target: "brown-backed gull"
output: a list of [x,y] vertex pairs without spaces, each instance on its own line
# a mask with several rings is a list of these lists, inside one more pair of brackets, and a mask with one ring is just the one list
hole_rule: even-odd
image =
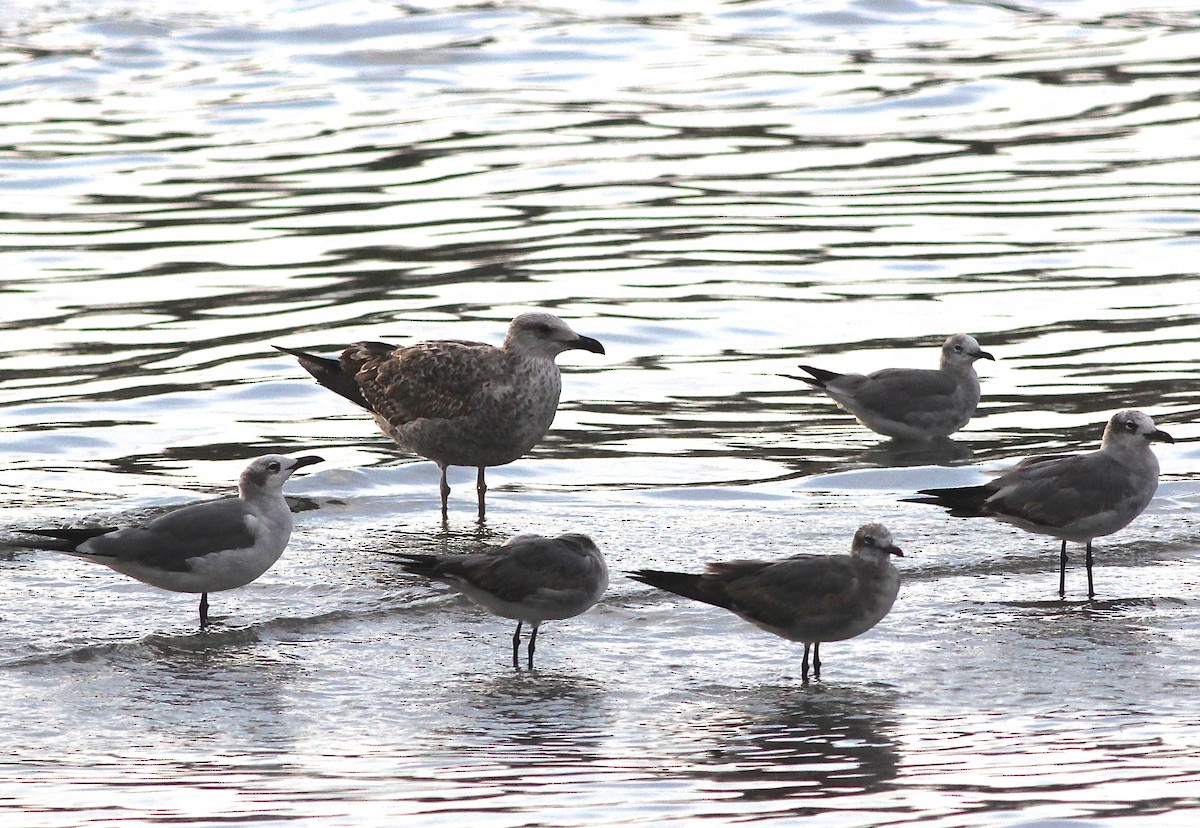
[[399,445],[435,462],[441,471],[440,488],[443,520],[447,517],[449,488],[446,473],[449,466],[477,467],[478,515],[482,521],[485,509],[485,467],[508,464],[526,454],[545,436],[556,414],[562,381],[555,357],[566,350],[580,349],[602,354],[605,350],[599,341],[576,333],[559,318],[545,312],[526,312],[513,319],[502,347],[459,340],[429,341],[402,347],[378,342],[360,342],[345,349],[337,360],[276,346],[295,357],[320,384],[371,412],[380,428]]

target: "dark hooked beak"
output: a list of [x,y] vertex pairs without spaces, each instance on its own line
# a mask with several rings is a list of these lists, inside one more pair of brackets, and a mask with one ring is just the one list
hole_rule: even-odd
[[1160,429],[1156,429],[1155,431],[1146,436],[1149,441],[1159,441],[1171,443],[1175,442],[1173,437],[1166,432]]
[[982,350],[973,355],[977,359],[982,358],[987,359],[992,361],[996,361],[996,358],[990,353]]
[[304,456],[294,459],[292,469],[293,472],[302,467],[312,465],[317,463],[324,462],[324,458],[313,455]]
[[581,336],[570,343],[570,348],[584,350],[603,355],[606,353],[604,347],[598,340],[585,336]]
[[884,551],[891,555],[900,557],[904,557],[904,551],[899,547],[894,545],[890,545],[885,547]]

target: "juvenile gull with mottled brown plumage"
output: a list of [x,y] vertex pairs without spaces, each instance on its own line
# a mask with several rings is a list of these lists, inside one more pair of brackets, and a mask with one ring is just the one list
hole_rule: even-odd
[[1057,455],[1029,458],[985,485],[920,490],[921,497],[907,500],[947,507],[950,515],[960,517],[990,517],[1034,533],[1049,535],[1061,539],[1059,595],[1065,597],[1066,542],[1086,543],[1086,564],[1089,598],[1094,597],[1092,539],[1115,533],[1133,521],[1150,503],[1158,487],[1159,463],[1149,444],[1154,441],[1175,442],[1169,434],[1157,428],[1152,418],[1140,411],[1128,410],[1113,414],[1104,431],[1100,450],[1080,455]]
[[802,680],[808,679],[810,647],[815,677],[820,677],[821,662],[818,650],[822,642],[846,640],[871,630],[890,610],[898,594],[900,576],[890,557],[903,555],[885,526],[873,522],[857,529],[849,555],[800,555],[774,562],[749,560],[709,563],[706,573],[694,574],[646,569],[630,573],[630,577],[663,590],[727,609],[762,629],[789,640],[803,642]]
[[534,534],[519,535],[499,547],[482,552],[466,554],[402,554],[400,562],[405,571],[447,584],[493,614],[518,621],[512,640],[513,667],[517,667],[522,624],[529,623],[532,628],[527,650],[528,667],[533,667],[536,638],[541,624],[547,620],[560,620],[580,615],[597,603],[608,586],[608,570],[604,556],[588,536],[569,532],[553,539]]
[[502,347],[459,340],[430,341],[402,347],[378,342],[360,342],[344,350],[337,360],[277,346],[278,350],[293,355],[320,384],[371,412],[380,428],[399,445],[435,462],[441,471],[440,488],[443,520],[447,517],[449,488],[446,473],[449,466],[477,467],[478,517],[483,520],[485,509],[485,467],[509,464],[530,451],[546,434],[555,417],[561,390],[561,375],[554,358],[565,350],[578,349],[603,354],[605,350],[599,341],[576,333],[559,318],[545,312],[526,312],[513,319]]

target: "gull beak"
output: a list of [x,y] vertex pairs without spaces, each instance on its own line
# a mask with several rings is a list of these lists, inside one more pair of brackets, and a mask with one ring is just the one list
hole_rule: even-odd
[[293,472],[300,468],[322,462],[324,462],[324,458],[314,455],[309,455],[294,459],[292,469]]
[[987,359],[992,361],[996,361],[996,359],[991,353],[981,350],[974,354],[976,359],[982,358]]
[[1150,441],[1158,441],[1171,443],[1175,442],[1173,437],[1166,432],[1160,429],[1156,429],[1155,431],[1147,435],[1147,439]]
[[904,552],[900,547],[893,545],[888,545],[883,551],[891,555],[899,557],[904,557]]
[[597,340],[593,338],[584,336],[579,336],[578,338],[568,343],[570,349],[579,349],[603,355],[606,353],[603,345]]

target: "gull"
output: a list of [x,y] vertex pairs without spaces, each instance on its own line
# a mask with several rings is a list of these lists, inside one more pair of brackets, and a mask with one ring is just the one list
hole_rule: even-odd
[[541,624],[548,620],[561,620],[582,614],[598,602],[608,585],[608,570],[605,558],[590,538],[584,534],[569,533],[552,538],[529,533],[516,536],[501,546],[483,552],[462,554],[402,554],[400,564],[405,571],[447,584],[489,612],[518,622],[512,638],[513,667],[519,667],[518,657],[523,623],[532,627],[527,650],[528,667],[533,667],[536,638]]
[[208,501],[182,507],[142,524],[121,528],[105,527],[17,530],[24,534],[40,536],[41,540],[10,539],[9,545],[60,552],[103,565],[139,581],[171,592],[200,593],[199,614],[201,628],[208,626],[208,593],[238,588],[256,580],[278,560],[288,543],[292,528],[292,514],[281,491],[285,481],[300,468],[323,461],[315,455],[296,458],[272,454],[256,458],[244,469],[239,480],[239,497]]
[[980,399],[980,383],[972,363],[981,358],[995,361],[993,355],[981,349],[975,338],[966,334],[955,334],[943,342],[939,369],[885,369],[869,374],[840,374],[804,365],[797,366],[813,377],[785,376],[808,383],[826,392],[839,407],[853,415],[861,424],[876,432],[895,439],[925,441],[946,437],[964,427],[973,415]]
[[775,562],[748,560],[710,563],[703,575],[646,569],[629,573],[632,578],[672,593],[727,609],[762,629],[789,640],[804,642],[802,678],[808,681],[810,646],[814,676],[820,678],[819,646],[822,642],[846,640],[870,630],[889,612],[897,596],[901,578],[890,557],[904,555],[883,524],[868,523],[856,530],[849,555],[799,555]]
[[1033,533],[1049,535],[1061,539],[1059,596],[1065,598],[1065,574],[1067,562],[1067,542],[1085,543],[1089,600],[1094,597],[1092,539],[1118,532],[1140,515],[1153,498],[1158,485],[1159,463],[1149,444],[1154,441],[1175,442],[1169,434],[1157,428],[1151,417],[1137,410],[1123,410],[1113,415],[1105,428],[1099,451],[1075,455],[1055,455],[1029,458],[988,483],[976,486],[919,490],[920,498],[910,498],[907,502],[928,503],[948,508],[950,515],[958,517],[990,517]]
[[318,383],[372,413],[381,430],[402,447],[433,461],[439,466],[442,518],[447,520],[449,488],[447,477],[448,466],[477,467],[478,516],[482,522],[485,509],[485,467],[509,464],[529,452],[545,436],[556,414],[562,381],[555,357],[566,350],[579,349],[604,355],[604,347],[595,339],[577,334],[560,318],[545,312],[525,312],[512,319],[502,347],[466,341],[443,340],[400,346],[377,342],[359,342],[344,350],[337,360],[277,346],[278,350],[293,355]]

